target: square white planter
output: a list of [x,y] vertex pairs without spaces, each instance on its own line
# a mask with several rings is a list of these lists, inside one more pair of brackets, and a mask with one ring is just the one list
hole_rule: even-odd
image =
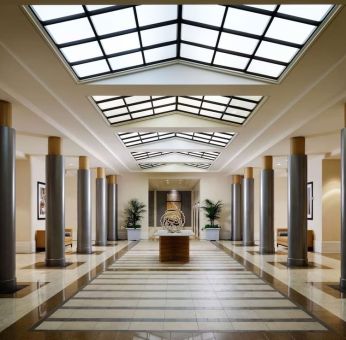
[[137,229],[131,228],[127,228],[128,241],[136,241],[141,239],[141,228],[135,228]]
[[204,229],[205,233],[206,240],[213,241],[218,241],[219,239],[219,234],[220,228],[206,228]]

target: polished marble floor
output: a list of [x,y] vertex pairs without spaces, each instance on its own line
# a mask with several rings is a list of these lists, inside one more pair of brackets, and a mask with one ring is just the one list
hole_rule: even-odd
[[98,252],[92,255],[70,254],[68,260],[83,263],[71,269],[23,269],[43,260],[44,254],[18,255],[18,276],[21,281],[45,282],[44,286],[22,298],[0,298],[1,329],[13,324],[0,334],[0,339],[60,339],[64,338],[89,339],[253,339],[340,339],[346,334],[343,309],[344,299],[334,297],[323,290],[317,282],[333,282],[338,276],[339,260],[310,253],[309,260],[320,266],[301,270],[281,268],[270,263],[283,262],[287,256],[283,247],[277,255],[258,255],[256,247],[242,247],[230,241],[210,242],[192,240],[191,245],[191,261],[185,264],[173,263],[163,264],[158,261],[158,241],[142,241],[138,243],[119,242],[117,246],[96,248]]

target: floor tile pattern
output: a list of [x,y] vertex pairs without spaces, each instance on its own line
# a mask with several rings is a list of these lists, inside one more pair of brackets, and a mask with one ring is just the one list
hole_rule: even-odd
[[108,268],[36,327],[36,330],[77,330],[158,331],[181,332],[186,331],[195,332],[282,331],[326,331],[325,327],[253,273],[249,271],[212,243],[205,241],[191,241],[191,260],[188,264],[170,263],[160,263],[158,259],[158,241],[142,241]]

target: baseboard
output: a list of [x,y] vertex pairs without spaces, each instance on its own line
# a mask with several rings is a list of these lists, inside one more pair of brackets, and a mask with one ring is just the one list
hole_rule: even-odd
[[321,253],[340,253],[340,241],[322,241],[314,240],[314,252]]
[[35,241],[17,241],[16,244],[16,253],[35,253],[36,249],[36,245]]

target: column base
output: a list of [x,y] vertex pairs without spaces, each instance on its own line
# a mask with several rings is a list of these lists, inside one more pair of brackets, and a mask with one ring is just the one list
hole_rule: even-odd
[[81,249],[77,249],[77,254],[90,254],[92,253],[92,249],[88,248],[83,248]]
[[288,258],[287,261],[287,265],[288,267],[292,267],[296,266],[303,267],[308,266],[308,260],[306,259],[300,259]]
[[262,254],[275,254],[275,249],[273,248],[272,250],[268,249],[259,249],[259,253]]
[[46,261],[45,262],[47,267],[66,267],[66,263],[65,258],[60,258],[62,259],[46,259]]
[[342,279],[341,277],[340,282],[340,287],[339,287],[341,291],[346,292],[346,279]]
[[107,242],[106,241],[102,242],[104,241],[96,241],[95,244],[95,246],[107,246]]
[[244,242],[243,240],[243,245],[246,246],[255,246],[255,245],[254,241],[250,241]]
[[16,278],[15,278],[11,280],[1,280],[0,283],[0,293],[12,293],[16,291],[17,291]]

